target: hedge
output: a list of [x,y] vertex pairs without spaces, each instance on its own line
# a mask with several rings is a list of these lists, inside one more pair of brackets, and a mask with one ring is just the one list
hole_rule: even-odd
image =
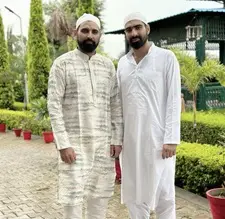
[[[189,142],[195,142],[203,144],[217,145],[221,142],[225,140],[225,116],[221,113],[201,112],[197,112],[197,124],[196,128],[193,128],[193,113],[182,113],[181,132],[181,137],[182,141]],[[7,121],[7,125],[9,129],[13,128],[26,118],[29,117],[30,122],[31,114],[34,121],[35,114],[33,114],[29,111],[23,111],[23,103],[15,102],[14,105],[14,109],[21,110],[21,111],[0,110],[0,119],[3,119]],[[40,133],[39,126],[41,125],[35,126],[41,122],[35,121],[30,125],[34,128],[34,133]],[[30,108],[30,105],[27,106]]]
[[205,192],[209,189],[213,188],[220,187],[225,184],[225,148],[221,146],[215,146],[203,144],[192,143],[188,143],[182,142],[180,146],[177,147],[176,177],[176,185],[190,191],[200,195],[205,196]]
[[[13,106],[13,110],[18,111],[24,111],[24,103],[20,102],[14,102]],[[28,110],[32,109],[31,108],[30,104],[27,105]]]
[[208,112],[198,112],[197,115],[197,125],[194,129],[193,124],[193,114],[191,113],[186,113],[182,114],[181,131],[181,137],[182,141],[189,142],[195,142],[203,144],[209,144],[213,145],[220,144],[221,141],[225,141],[223,135],[225,135],[225,118],[224,114],[212,112],[214,113]]
[[32,130],[32,134],[39,135],[41,135],[42,131],[43,130],[41,121],[35,119],[35,114],[31,112],[27,111],[16,111],[0,109],[0,122],[2,122],[6,123],[7,127],[7,129],[11,130],[14,128],[22,128],[23,124],[27,125],[26,126],[26,129],[30,129]]
[[[225,183],[225,147],[219,146],[214,146],[206,144],[189,143],[183,142],[177,148],[176,178],[176,185],[195,193],[205,196],[205,192],[209,189],[217,187],[221,187],[221,185]],[[31,112],[24,111],[19,112],[7,110],[0,110],[0,120],[4,121],[7,125],[7,129],[12,129],[16,127],[24,122],[28,122],[33,134],[41,135],[43,129],[41,121],[35,120],[35,114]],[[212,130],[213,125],[212,120],[211,122],[209,130]],[[205,125],[206,130],[207,129],[206,124],[202,122],[201,126]],[[224,127],[224,125],[220,124],[222,130]],[[199,133],[204,131],[199,128]],[[197,127],[201,127],[198,123]],[[205,138],[201,137],[202,141]]]

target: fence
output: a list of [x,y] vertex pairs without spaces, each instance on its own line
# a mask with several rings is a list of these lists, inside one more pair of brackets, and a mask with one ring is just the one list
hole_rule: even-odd
[[[207,83],[203,85],[200,86],[200,88],[197,93],[197,100],[196,102],[197,110],[201,110],[218,109],[225,108],[225,87],[220,85],[219,83],[214,82],[212,83]],[[186,87],[182,86],[181,92],[184,94],[185,104],[186,102],[186,108],[190,109],[191,108],[192,108],[193,101],[193,97],[191,93],[188,91]]]

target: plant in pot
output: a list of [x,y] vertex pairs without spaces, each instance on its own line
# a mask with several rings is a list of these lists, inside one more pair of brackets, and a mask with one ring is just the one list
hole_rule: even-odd
[[31,111],[35,113],[36,115],[36,120],[41,120],[45,118],[48,118],[49,116],[47,106],[47,99],[45,97],[41,97],[41,98],[34,100],[31,102]]
[[[214,188],[207,191],[206,194],[207,198],[209,202],[211,213],[213,217],[213,219],[225,219],[225,181],[223,181],[221,188]],[[225,146],[225,143],[223,142],[218,142],[223,146]],[[222,153],[225,160],[225,149],[223,153]],[[225,134],[221,135],[222,138],[225,139]],[[224,172],[225,167],[223,166],[220,167],[223,169]]]
[[31,140],[32,128],[32,121],[29,121],[29,119],[25,119],[27,120],[23,120],[22,124],[23,134],[24,140]]
[[50,143],[54,141],[54,138],[51,125],[50,120],[49,118],[45,118],[41,121],[41,125],[43,132],[42,131],[44,142],[46,143]]
[[50,121],[49,116],[47,105],[47,100],[45,97],[41,97],[41,98],[34,100],[31,103],[31,109],[36,115],[36,120],[42,121],[40,123],[40,124],[42,127],[42,132],[44,140],[47,143],[53,142],[54,139],[52,130]]
[[223,187],[221,188],[216,188],[209,190],[206,192],[207,198],[209,202],[211,211],[213,218],[214,219],[224,219],[225,217],[225,188]]
[[17,121],[14,125],[13,131],[14,131],[16,137],[20,137],[22,132],[22,126],[21,121]]
[[5,133],[6,131],[6,122],[5,121],[0,119],[0,132]]

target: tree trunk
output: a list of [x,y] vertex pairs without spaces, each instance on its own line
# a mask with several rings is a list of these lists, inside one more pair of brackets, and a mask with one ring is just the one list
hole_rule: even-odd
[[196,142],[197,141],[196,126],[197,126],[196,119],[196,110],[197,112],[196,107],[196,93],[194,90],[193,95],[193,142]]
[[194,90],[193,95],[193,121],[194,127],[195,129],[197,124],[196,121],[196,110],[197,112],[196,107],[196,93]]

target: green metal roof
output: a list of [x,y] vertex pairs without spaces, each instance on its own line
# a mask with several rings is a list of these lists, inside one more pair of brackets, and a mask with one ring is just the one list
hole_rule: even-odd
[[[187,16],[196,14],[211,13],[219,14],[224,13],[225,16],[225,8],[205,8],[195,9],[193,8],[189,10],[188,11],[177,14],[160,19],[150,22],[148,24],[155,25],[162,22],[179,17]],[[110,31],[109,31],[104,34],[124,34],[124,29],[118,29],[120,30]]]

